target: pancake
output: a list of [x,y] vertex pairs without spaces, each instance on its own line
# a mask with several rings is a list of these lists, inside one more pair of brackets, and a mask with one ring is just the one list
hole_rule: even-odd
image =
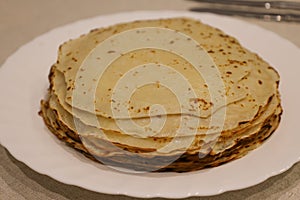
[[[94,30],[87,34],[60,45],[57,62],[50,68],[49,79],[50,84],[47,96],[41,103],[40,115],[51,132],[70,146],[76,149],[88,157],[103,164],[140,171],[167,172],[188,172],[218,166],[243,156],[263,143],[278,127],[282,111],[278,89],[279,75],[274,68],[256,54],[246,49],[234,38],[215,28],[193,19],[183,18],[137,21]],[[137,48],[142,42],[144,48]]]
[[[84,111],[77,110],[76,112],[73,112],[74,109],[65,102],[63,92],[66,88],[66,87],[62,78],[63,75],[53,67],[53,73],[51,73],[50,79],[52,80],[53,84],[52,90],[57,99],[58,103],[59,104],[72,115],[78,118],[82,123],[99,128],[107,130],[121,131],[117,125],[114,119],[106,118],[102,116],[97,116],[98,121],[93,120],[95,115]],[[249,116],[249,112],[253,107],[253,105],[248,103],[253,101],[250,95],[249,95],[244,98],[240,100],[231,103],[227,106],[226,113],[227,118],[225,120],[223,127],[223,131],[232,130],[236,128],[240,128],[239,123],[251,120],[260,115],[260,112],[264,112],[263,108],[267,106],[267,104],[256,112]],[[170,115],[163,129],[157,134],[152,137],[173,137],[176,132],[176,125],[178,126],[180,123],[180,117],[175,115]],[[197,134],[205,134],[209,128],[212,130],[217,127],[209,127],[211,119],[207,118],[202,118],[198,127]],[[147,123],[148,119],[146,118],[138,118],[133,120],[139,124]],[[142,133],[136,135],[136,129],[131,133],[137,137],[142,135]],[[189,133],[185,133],[185,136],[189,135],[195,135],[192,131]],[[240,115],[236,115],[237,110],[242,113]],[[187,116],[191,118],[194,116]]]
[[[84,145],[82,144],[82,140],[66,127],[57,121],[57,112],[49,108],[49,104],[45,101],[41,101],[42,107],[40,113],[49,129],[53,133],[60,139],[70,146],[82,153],[89,158],[95,161],[100,162],[114,166],[140,171],[169,172],[185,172],[194,171],[206,168],[215,167],[246,155],[250,151],[261,145],[276,129],[279,123],[282,110],[281,107],[278,107],[276,113],[268,118],[264,123],[257,127],[257,131],[249,136],[245,136],[235,140],[235,143],[224,152],[224,141],[220,141],[218,147],[220,148],[215,148],[215,152],[212,151],[201,158],[198,151],[191,153],[186,152],[177,157],[174,155],[148,155],[136,153],[136,150],[131,149],[135,153],[133,157],[130,152],[127,154],[123,152],[127,152],[131,148],[117,144],[118,148],[127,150],[126,151],[122,150],[116,151],[116,148],[109,143],[99,140],[85,140]],[[161,163],[165,163],[172,159],[173,162],[167,166],[161,165]],[[113,151],[109,151],[109,147],[113,147]],[[174,156],[177,160],[173,161]],[[223,151],[219,151],[221,148]]]
[[[151,137],[145,138],[131,137],[131,135],[125,134],[121,132],[104,129],[100,129],[92,126],[88,126],[78,120],[60,106],[55,96],[51,96],[49,102],[49,107],[57,113],[57,120],[62,124],[69,130],[74,133],[79,132],[81,136],[89,136],[93,137],[97,139],[104,139],[109,141],[113,143],[117,143],[124,144],[128,146],[133,146],[141,148],[152,149],[152,151],[159,149],[171,142],[175,138],[167,137]],[[247,130],[250,129],[251,130],[253,126],[259,125],[276,112],[279,100],[277,96],[271,99],[269,104],[264,113],[252,121],[250,126],[240,126],[241,129],[231,130],[227,132],[225,130],[220,137],[226,138],[228,141],[230,136],[231,137],[235,138],[241,135],[247,135]],[[195,140],[188,149],[195,149],[199,150],[201,148],[198,145],[202,142],[200,141],[208,138],[204,133],[193,136],[177,136],[174,140],[181,140],[181,142],[184,140]],[[177,143],[176,148],[182,147]],[[74,120],[76,121],[77,127],[75,125]]]
[[[256,108],[251,109],[250,113],[256,112],[260,104],[264,104],[266,99],[273,94],[276,89],[276,80],[278,77],[277,73],[265,62],[260,59],[257,55],[250,52],[244,48],[233,38],[225,34],[219,30],[203,24],[195,20],[180,18],[166,20],[156,20],[140,21],[113,26],[105,29],[96,30],[75,40],[66,43],[60,48],[57,69],[64,74],[68,90],[65,99],[68,104],[74,107],[84,110],[89,105],[73,105],[72,99],[75,81],[79,81],[81,74],[80,66],[92,50],[96,48],[98,44],[102,42],[109,37],[124,31],[141,27],[156,27],[167,28],[187,35],[199,43],[213,59],[219,70],[226,88],[227,95],[226,102],[232,102],[241,98],[244,89],[250,91],[259,86],[267,89],[263,93],[256,97],[255,102]],[[155,50],[151,48],[133,52],[120,56],[115,62],[111,63],[110,70],[104,74],[104,81],[100,80],[100,84],[104,87],[98,87],[95,96],[99,97],[95,103],[95,110],[89,111],[107,117],[112,117],[110,107],[110,103],[111,91],[107,90],[114,87],[115,80],[110,80],[116,77],[113,73],[121,73],[128,70],[133,67],[146,62],[156,62],[158,58],[160,63],[164,63],[164,59],[169,58],[170,62],[177,60],[179,67],[171,63],[165,63],[172,66],[182,74],[196,74],[194,69],[178,57],[174,56],[170,58],[169,53],[163,52],[158,52],[156,56],[151,56],[150,52]],[[158,99],[153,95],[144,95],[149,92],[145,90],[141,97],[137,97],[129,106],[136,110],[140,110],[141,112],[134,112],[129,115],[133,118],[138,117],[148,117],[149,113],[142,112],[144,107],[149,107]],[[207,103],[211,102],[207,89],[203,85],[206,83],[198,76],[193,76],[188,79],[195,83],[194,87],[200,98],[204,99]],[[173,100],[162,96],[162,99],[169,99],[165,102],[158,102],[167,109],[167,114],[182,114]],[[239,92],[233,85],[244,77],[243,82],[248,82],[242,85],[247,85],[247,89],[240,86]],[[203,117],[208,117],[212,110],[207,109],[200,112]],[[255,76],[251,79],[245,78],[249,71],[249,67]],[[165,94],[167,91],[159,92],[157,88],[151,88],[154,93]],[[261,79],[266,81],[259,84]],[[146,102],[138,102],[141,99]],[[151,104],[147,105],[147,100]],[[109,89],[104,91],[105,87]],[[258,70],[262,71],[260,74]],[[264,75],[269,77],[263,77]]]

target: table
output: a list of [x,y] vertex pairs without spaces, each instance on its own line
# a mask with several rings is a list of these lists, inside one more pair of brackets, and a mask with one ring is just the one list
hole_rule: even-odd
[[[139,10],[158,10],[162,9],[177,10],[185,10],[197,4],[192,2],[188,2],[181,0],[90,0],[83,1],[77,0],[54,0],[50,1],[32,0],[0,0],[0,42],[1,46],[0,57],[0,65],[4,62],[7,57],[15,51],[22,45],[28,42],[37,36],[59,26],[82,19],[100,15],[124,11]],[[74,186],[67,185],[59,182],[47,176],[39,174],[17,160],[0,144],[0,199],[41,199],[45,200],[52,199],[62,200],[71,199],[105,199],[109,200],[122,199],[136,199],[126,196],[118,196],[102,194],[93,192]],[[210,197],[192,197],[187,199],[207,199],[211,200],[262,199],[268,200],[273,199],[300,199],[300,163],[297,163],[289,170],[279,175],[270,178],[262,183],[252,187],[237,191],[227,192],[223,194]],[[293,23],[269,22],[253,19],[239,18],[270,30],[289,40],[300,47],[300,24]]]

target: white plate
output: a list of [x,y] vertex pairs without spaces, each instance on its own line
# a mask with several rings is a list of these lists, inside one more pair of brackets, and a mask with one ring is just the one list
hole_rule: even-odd
[[[299,101],[300,69],[299,65],[300,51],[296,46],[273,33],[248,23],[227,17],[206,14],[172,11],[140,11],[136,12],[123,13],[97,17],[81,21],[55,29],[35,39],[22,47],[6,60],[0,71],[0,89],[1,93],[0,104],[0,143],[7,148],[12,155],[39,173],[45,174],[64,183],[75,185],[91,190],[103,193],[116,194],[122,194],[139,197],[158,197],[181,198],[191,196],[215,195],[226,191],[239,189],[251,186],[259,183],[274,175],[281,173],[289,168],[300,159],[300,135],[298,129],[298,117],[300,112]],[[245,157],[216,168],[191,173],[177,174],[173,173],[163,174],[129,174],[118,172],[89,160],[57,140],[47,129],[38,114],[40,99],[44,97],[48,84],[47,77],[50,66],[56,61],[56,55],[58,47],[61,43],[71,38],[75,38],[93,28],[107,26],[116,23],[141,19],[170,17],[185,16],[193,17],[219,28],[238,38],[243,45],[259,54],[279,71],[281,76],[281,90],[284,112],[280,127],[265,144]]]

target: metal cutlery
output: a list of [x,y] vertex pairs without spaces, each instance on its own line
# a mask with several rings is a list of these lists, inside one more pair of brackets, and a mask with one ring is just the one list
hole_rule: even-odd
[[255,18],[262,19],[270,21],[275,21],[296,22],[300,22],[300,2],[282,1],[266,1],[252,0],[254,1],[248,0],[229,0],[225,1],[221,0],[187,0],[190,1],[199,2],[199,7],[194,7],[189,10],[196,12],[207,12],[224,15],[233,15],[238,16]]

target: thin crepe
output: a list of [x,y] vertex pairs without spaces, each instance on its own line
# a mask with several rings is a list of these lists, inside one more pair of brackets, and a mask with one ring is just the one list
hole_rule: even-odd
[[[132,149],[135,154],[132,154],[128,148],[120,146],[119,152],[114,148],[112,152],[108,147],[111,147],[111,143],[105,143],[100,140],[96,141],[90,140],[84,140],[84,146],[81,140],[77,138],[56,120],[57,119],[55,111],[49,109],[49,105],[46,101],[41,101],[42,107],[40,114],[43,118],[46,124],[53,134],[55,134],[57,137],[82,153],[92,160],[100,162],[104,164],[141,171],[148,171],[150,170],[160,172],[188,172],[210,167],[215,167],[243,156],[263,143],[274,131],[277,127],[280,121],[280,116],[282,111],[280,105],[278,108],[276,113],[268,118],[257,132],[249,136],[242,137],[234,141],[234,144],[225,150],[222,141],[218,147],[224,149],[221,151],[212,151],[202,157],[200,156],[199,152],[187,152],[178,157],[175,155],[158,155],[154,156],[150,154],[142,154],[136,153],[136,150]],[[166,166],[161,165],[173,159],[178,159]]]
[[[282,111],[278,89],[279,75],[271,66],[257,55],[242,47],[237,40],[219,30],[191,19],[176,18],[172,19],[139,21],[130,23],[116,25],[105,29],[97,29],[79,38],[65,43],[60,47],[57,62],[52,66],[49,76],[50,86],[46,100],[42,101],[40,114],[43,118],[48,128],[60,139],[92,159],[105,164],[143,171],[170,171],[181,172],[192,171],[219,165],[240,157],[257,147],[270,136],[279,124]],[[158,27],[182,33],[191,38],[186,41],[196,41],[202,56],[209,56],[202,62],[204,70],[209,71],[209,67],[220,73],[220,79],[225,86],[224,91],[212,91],[205,79],[188,61],[170,51],[151,48],[138,49],[121,54],[112,62],[99,80],[93,79],[93,74],[84,73],[90,67],[94,67],[91,58],[99,61],[108,58],[108,54],[115,54],[119,51],[112,50],[99,54],[101,50],[101,44],[111,37],[129,30],[139,30],[144,27]],[[115,87],[119,80],[129,75],[143,81],[144,77],[155,79],[155,73],[141,74],[137,66],[157,70],[158,74],[163,73],[163,66],[167,66],[172,73],[164,79],[169,79],[178,90],[173,91],[163,85],[158,81],[141,87],[137,87],[130,100],[125,105],[129,111],[129,115],[113,115],[114,110],[119,108],[113,106]],[[178,95],[174,91],[185,90],[180,83],[172,82],[173,72],[183,76],[197,96],[189,101],[200,109],[200,113],[186,112],[178,101]],[[97,83],[94,102],[95,110],[83,100],[74,99],[75,87],[81,87],[83,94],[87,93],[90,88],[88,78]],[[150,129],[146,125],[153,121],[160,122],[166,120],[160,131]],[[227,101],[217,105],[213,96],[213,92],[220,92]],[[166,113],[159,114],[151,111],[153,104],[159,104],[164,107]],[[187,129],[180,129],[181,120],[186,123],[194,120],[199,122],[192,127],[185,125]],[[143,130],[131,125],[125,130],[118,123],[129,124],[131,121],[145,128]],[[121,84],[118,93],[126,91],[127,84]],[[190,56],[195,52],[186,50]],[[218,124],[212,123],[217,117]],[[176,41],[169,41],[171,45]]]
[[[60,48],[58,61],[56,65],[58,70],[64,74],[68,90],[67,90],[65,98],[66,103],[77,108],[100,115],[105,117],[114,118],[111,109],[111,101],[112,89],[115,85],[115,79],[118,79],[125,72],[137,65],[147,62],[165,62],[182,74],[187,75],[192,86],[197,93],[198,98],[203,99],[206,105],[211,105],[210,93],[205,86],[205,80],[198,76],[188,62],[175,55],[170,56],[170,53],[157,50],[149,49],[138,50],[121,56],[114,62],[111,65],[99,82],[95,96],[95,110],[85,110],[90,105],[73,104],[73,93],[75,82],[83,78],[80,74],[82,69],[78,70],[84,60],[95,47],[109,37],[115,34],[131,29],[142,27],[159,27],[171,29],[186,34],[198,42],[201,47],[205,49],[212,58],[219,70],[226,89],[226,99],[227,103],[233,102],[239,100],[244,97],[246,89],[246,95],[258,87],[266,88],[262,92],[255,96],[256,92],[251,94],[255,101],[250,112],[257,112],[259,106],[264,105],[269,97],[275,93],[278,76],[272,69],[268,69],[269,65],[256,55],[243,48],[235,39],[225,34],[219,30],[203,24],[195,20],[180,18],[175,19],[157,20],[140,21],[113,26],[105,29],[96,30],[75,40],[72,40],[66,43]],[[170,98],[167,102],[168,96],[163,96],[168,93],[164,87],[157,88],[154,84],[142,92],[136,91],[136,96],[127,106],[131,108],[130,113],[130,118],[148,117],[151,113],[143,108],[149,107],[159,100],[159,102],[165,109],[167,114],[182,114],[178,106],[177,98]],[[212,109],[217,110],[213,105],[205,108],[200,106],[200,117],[209,117],[212,113]],[[151,94],[163,95],[159,98],[155,95],[145,95],[147,91]],[[242,85],[237,85],[240,80]],[[156,52],[154,57],[152,51]],[[251,73],[249,75],[249,69],[251,69]],[[244,78],[241,82],[240,78]]]

